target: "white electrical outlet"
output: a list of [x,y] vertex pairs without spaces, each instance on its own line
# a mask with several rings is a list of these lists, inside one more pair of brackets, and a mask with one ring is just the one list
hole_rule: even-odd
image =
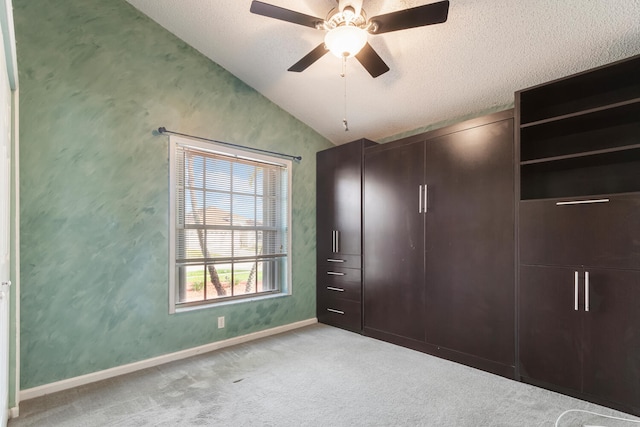
[[218,328],[224,328],[225,326],[225,318],[224,316],[220,316],[219,318],[218,316]]

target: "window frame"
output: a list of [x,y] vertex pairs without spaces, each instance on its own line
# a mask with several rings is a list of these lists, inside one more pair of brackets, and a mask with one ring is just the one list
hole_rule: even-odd
[[[283,297],[292,294],[292,221],[292,164],[291,160],[226,146],[210,142],[205,142],[190,138],[170,134],[169,139],[169,310],[170,314],[259,300]],[[241,159],[271,164],[284,167],[286,171],[287,187],[287,199],[286,239],[287,243],[286,264],[286,269],[284,277],[284,283],[281,282],[279,291],[265,294],[247,294],[224,298],[220,300],[210,299],[195,304],[191,303],[183,306],[177,301],[176,259],[177,227],[177,213],[176,186],[177,182],[176,149],[179,146],[206,153],[211,153]]]

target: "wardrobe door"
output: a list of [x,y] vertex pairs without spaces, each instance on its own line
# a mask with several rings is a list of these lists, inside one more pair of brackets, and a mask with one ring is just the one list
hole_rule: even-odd
[[514,309],[514,200],[513,119],[508,119],[445,135],[426,142],[426,182],[428,190],[428,203],[426,217],[426,284],[427,342],[510,366],[515,364],[514,338],[515,334]]
[[333,215],[336,230],[335,253],[340,254],[361,254],[361,208],[362,186],[362,166],[363,144],[361,140],[356,142],[336,147],[332,160],[331,166],[334,171],[334,181],[333,196],[335,205]]
[[360,140],[317,153],[317,243],[318,259],[332,258],[332,254],[361,254],[361,175],[363,142]]
[[424,342],[425,321],[424,316],[424,216],[423,211],[424,143],[415,143],[385,149],[378,147],[365,151],[364,196],[364,229],[363,238],[364,268],[364,330],[383,332]]
[[336,176],[334,166],[334,162],[337,157],[334,153],[335,148],[318,152],[316,156],[316,174],[317,178],[316,183],[316,235],[317,255],[318,261],[332,257],[334,249],[334,242],[336,225],[334,215],[337,207],[335,201],[334,191],[336,184]]

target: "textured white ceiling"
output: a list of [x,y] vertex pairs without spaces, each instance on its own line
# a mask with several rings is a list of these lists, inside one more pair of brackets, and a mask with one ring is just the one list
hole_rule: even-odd
[[[318,30],[249,13],[251,0],[128,0],[132,5],[337,145],[363,137],[379,140],[448,119],[465,117],[512,103],[514,91],[640,53],[640,0],[451,0],[448,21],[442,24],[371,36],[369,42],[392,70],[374,80],[356,60],[349,60],[347,66],[347,115],[350,131],[345,133],[342,124],[345,107],[344,79],[340,78],[341,60],[328,53],[302,73],[286,72],[288,68],[322,42],[324,33]],[[336,0],[263,0],[268,3],[322,18],[336,5]],[[434,2],[432,0],[364,0],[363,7],[369,17]]]

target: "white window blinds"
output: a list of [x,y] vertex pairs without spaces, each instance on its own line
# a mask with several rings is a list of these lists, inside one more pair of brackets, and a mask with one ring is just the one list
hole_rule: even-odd
[[174,162],[175,186],[175,305],[191,305],[232,298],[248,297],[257,294],[281,292],[287,282],[288,230],[289,217],[288,172],[287,165],[251,159],[181,144],[175,144]]

